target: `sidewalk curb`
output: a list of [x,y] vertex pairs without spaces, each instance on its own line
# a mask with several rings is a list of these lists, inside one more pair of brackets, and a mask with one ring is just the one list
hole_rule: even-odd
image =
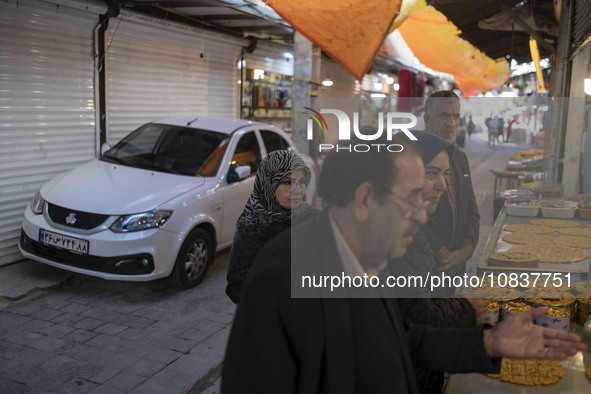
[[31,260],[23,260],[4,266],[0,266],[0,299],[8,301],[18,301],[30,295],[36,291],[41,291],[51,289],[58,287],[71,278],[75,277],[74,273],[56,268],[42,263]]

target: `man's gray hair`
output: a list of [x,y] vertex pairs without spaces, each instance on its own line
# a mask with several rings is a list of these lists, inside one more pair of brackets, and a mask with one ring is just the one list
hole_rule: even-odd
[[437,103],[459,103],[459,98],[453,91],[449,90],[442,90],[432,93],[427,99],[425,105],[425,114],[431,114],[435,109]]

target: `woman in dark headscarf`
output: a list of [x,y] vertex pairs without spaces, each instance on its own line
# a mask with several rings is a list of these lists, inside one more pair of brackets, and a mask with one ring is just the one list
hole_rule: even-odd
[[[477,313],[488,303],[483,300],[469,299],[463,297],[453,298],[435,298],[445,296],[444,288],[424,289],[418,288],[408,288],[406,292],[401,291],[400,295],[404,297],[397,300],[404,319],[417,324],[425,324],[437,327],[463,328],[472,327],[476,324]],[[446,190],[446,178],[449,171],[449,163],[455,151],[454,146],[432,133],[421,131],[412,131],[418,140],[415,144],[422,150],[422,157],[425,168],[425,175],[422,193],[424,201],[430,201],[426,209],[428,215],[433,215],[441,196]],[[420,276],[424,277],[439,275],[439,266],[425,232],[429,229],[425,225],[413,236],[413,241],[408,247],[405,255],[389,262],[390,273],[394,273],[398,276]],[[444,380],[444,373],[418,368],[415,372],[421,393],[441,393]]]
[[272,238],[291,226],[292,220],[296,221],[301,219],[309,213],[310,209],[309,205],[303,201],[307,187],[311,178],[310,170],[300,157],[290,151],[280,150],[268,154],[262,162],[256,174],[253,191],[237,223],[230,255],[230,261],[227,273],[227,282],[226,293],[234,303],[238,303],[241,287],[248,271],[263,246]]

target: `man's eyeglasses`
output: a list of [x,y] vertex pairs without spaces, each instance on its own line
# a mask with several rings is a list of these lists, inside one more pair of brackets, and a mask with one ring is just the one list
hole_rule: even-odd
[[294,179],[285,179],[280,182],[280,186],[287,192],[291,192],[296,186],[299,186],[300,191],[304,191],[307,187],[307,185],[306,181],[302,179],[298,182]]
[[428,206],[430,202],[429,201],[425,201],[419,204],[416,203],[411,201],[406,198],[399,195],[390,191],[387,193],[407,204],[413,207],[412,211],[412,215],[416,215],[417,214],[421,211],[426,209]]

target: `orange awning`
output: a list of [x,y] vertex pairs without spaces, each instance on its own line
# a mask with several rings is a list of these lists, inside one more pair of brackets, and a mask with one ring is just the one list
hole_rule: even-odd
[[377,52],[385,38],[400,8],[401,0],[335,0],[268,0],[267,3],[287,22],[296,30],[319,47],[341,66],[357,79],[362,79],[369,69]]
[[452,74],[458,87],[464,95],[470,95],[480,92],[484,92],[498,87],[509,78],[510,74],[509,64],[506,60],[494,61],[466,41],[459,37],[460,30],[441,13],[431,6],[427,6],[424,0],[418,0],[407,19],[402,23],[398,29],[409,47],[422,64],[434,70]]

